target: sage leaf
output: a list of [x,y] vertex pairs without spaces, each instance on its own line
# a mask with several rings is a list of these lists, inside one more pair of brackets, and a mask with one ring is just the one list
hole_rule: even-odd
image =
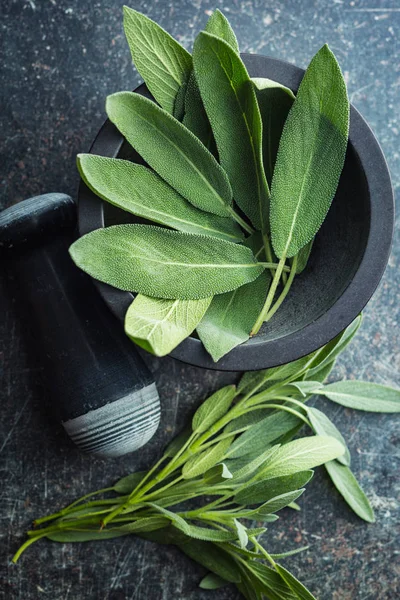
[[220,483],[230,479],[232,479],[233,475],[229,470],[225,463],[221,463],[216,465],[210,469],[204,474],[203,479],[205,483],[209,484]]
[[254,517],[255,519],[262,518],[266,515],[280,511],[284,508],[289,506],[298,498],[304,493],[305,489],[303,488],[282,494],[271,499],[260,506],[257,512]]
[[317,600],[306,587],[301,583],[286,569],[280,565],[276,563],[275,567],[277,571],[282,578],[290,588],[296,595],[299,600]]
[[200,541],[195,541],[189,539],[179,544],[179,548],[192,559],[214,573],[226,580],[233,583],[238,583],[241,579],[239,570],[236,561],[226,552],[220,547],[208,542]]
[[228,463],[230,469],[233,474],[233,479],[235,483],[242,480],[247,480],[251,476],[259,469],[263,466],[267,465],[268,466],[279,451],[279,446],[273,446],[272,448],[268,448],[263,452],[255,458],[249,461],[245,459],[242,466],[236,470],[232,470],[230,463]]
[[313,247],[314,239],[313,239],[300,249],[297,255],[297,259],[296,274],[300,274],[304,271],[306,267]]
[[293,593],[291,589],[277,571],[259,562],[254,561],[251,565],[251,569],[265,585],[264,592],[270,600],[297,600],[297,596]]
[[209,18],[206,24],[205,29],[206,33],[212,34],[222,39],[226,42],[231,46],[233,50],[239,53],[239,47],[237,39],[235,34],[228,20],[224,15],[219,9],[215,9]]
[[[228,175],[236,203],[249,218],[257,229],[266,230],[268,221],[269,190],[262,161],[262,127],[261,118],[253,85],[239,54],[224,40],[206,32],[201,32],[196,39],[193,51],[193,65],[204,106],[210,122],[217,146],[220,163]],[[229,114],[229,128],[225,123]]]
[[289,431],[298,424],[299,420],[296,416],[287,412],[282,411],[271,414],[252,426],[245,432],[235,439],[234,443],[230,446],[229,455],[230,458],[238,458],[253,453],[261,453],[272,442]]
[[236,394],[236,387],[233,385],[228,385],[217,391],[204,401],[196,411],[193,417],[192,424],[193,432],[198,433],[202,433],[207,430],[222,417],[226,414],[229,409]]
[[[197,327],[197,332],[205,348],[216,362],[238,345],[248,340],[253,326],[264,304],[271,278],[269,271],[266,270],[252,282],[242,286],[231,292],[214,296],[204,316]],[[245,245],[253,250],[254,255],[258,257],[263,247],[262,236],[257,232],[245,240]]]
[[316,353],[314,358],[310,364],[310,368],[307,373],[307,378],[312,379],[314,375],[331,363],[336,359],[339,354],[341,354],[356,334],[362,322],[362,315],[360,314],[350,325]]
[[271,185],[273,173],[281,135],[287,117],[295,97],[292,91],[288,88],[272,80],[264,78],[251,78],[254,86],[262,120],[262,149],[263,163],[266,177],[269,185]]
[[284,256],[291,257],[297,254],[301,248],[313,239],[325,218],[334,196],[345,159],[349,126],[349,102],[344,79],[336,59],[326,44],[325,44],[313,58],[304,76],[284,127],[279,147],[271,188],[271,202],[270,215],[272,244],[276,255],[280,258]]
[[370,523],[375,522],[375,516],[371,505],[368,499],[354,475],[349,467],[340,464],[336,461],[330,461],[324,465],[333,483],[346,502],[357,515],[362,519]]
[[196,137],[180,122],[150,100],[136,93],[126,92],[119,92],[108,97],[106,105],[107,114],[127,140],[157,173],[187,200],[200,209],[224,217],[232,216],[232,191],[226,174],[214,157]]
[[334,437],[342,444],[345,449],[344,455],[338,457],[337,460],[344,465],[349,466],[351,461],[350,452],[343,437],[338,429],[326,415],[315,407],[307,407],[307,415],[314,431],[318,435],[326,435]]
[[232,531],[218,530],[198,526],[186,523],[186,525],[183,529],[180,524],[173,522],[174,526],[181,530],[188,536],[194,539],[205,541],[218,542],[223,542],[236,540],[238,538],[238,534]]
[[329,376],[335,366],[335,360],[326,364],[317,369],[312,369],[312,373],[307,372],[305,375],[305,380],[308,380],[308,376],[312,380],[313,380],[317,383],[323,383]]
[[191,334],[203,317],[211,302],[212,298],[205,298],[198,300],[169,300],[154,298],[138,294],[129,307],[125,317],[125,332],[134,343],[156,356],[162,357],[168,354],[185,339]]
[[121,526],[120,529],[125,532],[129,533],[133,533],[137,534],[141,532],[146,532],[155,531],[167,527],[171,521],[169,519],[163,516],[151,516],[149,517],[144,517],[133,522]]
[[52,541],[64,543],[73,542],[86,542],[86,541],[111,539],[129,534],[129,532],[123,530],[119,527],[101,530],[97,527],[96,529],[85,529],[83,525],[81,529],[60,530],[56,532],[49,533],[46,537]]
[[307,546],[297,548],[289,551],[277,554],[270,554],[270,555],[274,560],[278,560],[286,558],[308,550],[311,547]]
[[242,240],[243,236],[239,227],[230,219],[216,216],[198,209],[187,201],[153,171],[144,166],[124,160],[87,154],[79,154],[77,161],[78,167],[81,175],[86,184],[100,197],[111,204],[138,216],[184,232],[213,236],[229,241],[238,242]]
[[264,479],[293,474],[302,471],[308,470],[334,459],[343,454],[344,448],[342,444],[334,438],[329,436],[314,436],[306,438],[298,439],[281,446],[268,463],[258,472],[257,479]]
[[323,395],[336,403],[346,407],[364,411],[387,413],[395,413],[400,412],[400,390],[378,384],[361,381],[350,380],[333,383],[318,389],[316,393]]
[[126,224],[99,229],[91,232],[75,241],[70,248],[70,254],[77,266],[95,278],[123,290],[134,291],[150,296],[160,298],[190,300],[209,297],[214,294],[226,292],[255,279],[262,271],[264,267],[258,264],[251,251],[246,247],[210,237],[193,235],[152,226],[133,224]]
[[245,526],[239,521],[236,519],[234,519],[234,524],[236,531],[239,544],[242,549],[245,549],[247,545],[249,540],[247,530]]
[[184,479],[191,479],[203,474],[216,464],[224,459],[227,451],[233,439],[233,435],[224,439],[215,445],[192,457],[185,463],[182,469],[182,475]]
[[213,573],[210,573],[204,577],[201,581],[199,585],[200,588],[208,590],[212,590],[219,589],[229,584],[230,582],[217,575]]
[[145,471],[140,471],[131,474],[120,479],[114,484],[113,489],[118,493],[123,495],[131,493],[145,476],[147,472]]
[[217,151],[213,134],[203,103],[197,83],[194,71],[193,71],[190,76],[186,90],[185,99],[185,111],[183,119],[183,123],[204,145],[215,157]]
[[239,491],[235,496],[235,501],[239,504],[252,504],[263,503],[283,494],[290,492],[295,491],[304,486],[309,482],[313,475],[313,471],[309,470],[285,476],[280,476],[270,479],[256,482],[249,485],[244,489]]
[[149,90],[160,105],[172,114],[174,110],[176,98],[180,88],[187,80],[192,69],[192,60],[190,55],[181,45],[156,23],[142,14],[124,5],[124,29],[134,64],[145,82]]
[[173,438],[167,445],[163,453],[164,456],[170,458],[174,457],[177,453],[183,446],[188,440],[191,434],[191,428],[187,427]]
[[305,356],[293,362],[276,367],[255,372],[248,372],[243,375],[238,386],[238,391],[244,394],[248,394],[253,395],[257,392],[263,391],[267,386],[268,388],[271,382],[276,382],[290,378],[295,378],[296,375],[301,373],[311,360],[315,353]]

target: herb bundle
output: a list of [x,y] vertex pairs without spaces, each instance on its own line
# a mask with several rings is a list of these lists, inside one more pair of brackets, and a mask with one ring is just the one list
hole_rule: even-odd
[[192,56],[160,26],[140,13],[124,7],[124,28],[134,63],[157,103],[138,93],[120,92],[107,97],[106,110],[110,119],[148,166],[124,160],[86,154],[78,155],[78,167],[85,183],[103,200],[155,224],[123,224],[96,230],[74,242],[69,252],[77,265],[96,279],[137,294],[125,317],[125,332],[137,344],[158,356],[166,355],[195,330],[215,362],[254,333],[275,314],[286,297],[295,277],[305,269],[315,235],[325,218],[336,191],[345,158],[349,125],[349,103],[344,79],[334,55],[325,44],[312,59],[295,97],[290,89],[268,79],[251,79],[239,54],[238,42],[226,18],[217,9],[195,40]]
[[[400,390],[362,381],[346,381],[324,384],[338,356],[353,338],[361,322],[361,316],[344,332],[318,351],[292,363],[268,370],[244,374],[237,386],[227,386],[212,394],[195,412],[191,425],[169,444],[160,460],[149,471],[137,472],[120,479],[114,486],[88,494],[60,511],[36,520],[35,527],[14,557],[14,563],[29,545],[43,538],[59,542],[77,542],[106,539],[132,534],[160,543],[175,544],[186,554],[211,571],[199,584],[205,589],[215,589],[233,582],[247,600],[304,600],[315,598],[279,561],[306,548],[279,554],[269,554],[260,538],[266,531],[265,524],[271,524],[279,517],[275,514],[285,507],[299,508],[296,501],[313,475],[313,467],[323,464],[337,489],[356,514],[368,522],[374,522],[374,511],[350,468],[350,454],[345,441],[335,425],[318,409],[307,404],[314,393],[350,408],[379,412],[400,412]],[[305,424],[315,435],[292,440]]]

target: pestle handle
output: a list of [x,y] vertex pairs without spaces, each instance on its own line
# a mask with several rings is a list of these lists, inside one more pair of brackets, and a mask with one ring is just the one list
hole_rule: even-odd
[[45,381],[56,413],[73,441],[84,451],[109,456],[118,456],[137,449],[151,438],[158,426],[160,415],[160,403],[154,380],[142,359],[98,294],[90,278],[76,267],[68,253],[68,248],[73,240],[73,232],[76,216],[76,205],[68,195],[53,193],[35,197],[16,204],[0,213],[0,253],[8,266],[19,297],[23,299],[26,321],[32,332],[35,345],[44,367]]

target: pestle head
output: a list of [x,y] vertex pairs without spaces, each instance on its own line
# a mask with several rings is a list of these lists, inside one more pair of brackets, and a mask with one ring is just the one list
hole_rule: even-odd
[[15,204],[0,212],[0,252],[11,253],[17,248],[30,247],[43,244],[49,237],[58,235],[61,230],[73,227],[76,221],[76,204],[70,196],[60,193],[49,193],[42,195],[36,196]]

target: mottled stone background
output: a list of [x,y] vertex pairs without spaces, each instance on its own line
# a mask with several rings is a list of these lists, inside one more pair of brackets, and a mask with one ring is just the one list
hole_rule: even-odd
[[[60,545],[44,542],[33,547],[16,567],[8,563],[32,518],[63,505],[89,489],[101,487],[138,466],[148,464],[206,394],[234,376],[202,371],[167,359],[148,361],[156,377],[163,404],[162,426],[153,442],[140,455],[107,462],[80,455],[45,413],[39,372],[25,350],[25,337],[13,302],[2,288],[0,299],[0,371],[1,569],[0,597],[9,600],[104,600],[237,599],[237,593],[231,588],[213,594],[196,589],[203,571],[171,547],[160,548],[140,540],[125,538],[100,544]],[[122,0],[1,0],[1,34],[1,206],[6,207],[29,196],[53,190],[76,194],[78,176],[75,167],[75,153],[86,150],[103,120],[105,95],[121,89],[132,89],[139,80],[132,66],[122,30],[121,14]],[[135,1],[131,5],[159,22],[189,48],[214,6],[222,9],[231,21],[243,51],[251,51],[282,58],[304,67],[323,42],[328,42],[337,55],[347,79],[351,100],[375,130],[389,163],[397,196],[399,184],[400,3],[396,0],[318,0]],[[377,514],[377,523],[369,526],[351,514],[323,473],[319,472],[301,500],[302,512],[283,512],[281,520],[268,531],[264,540],[273,551],[310,543],[311,550],[290,560],[290,564],[320,600],[387,600],[399,597],[399,570],[396,566],[396,476],[398,472],[396,453],[397,424],[394,416],[362,414],[320,401],[350,443],[354,469],[370,497]],[[340,360],[332,379],[348,376],[400,385],[399,325],[400,321],[399,232],[397,227],[393,252],[382,284],[365,311],[361,334]]]

